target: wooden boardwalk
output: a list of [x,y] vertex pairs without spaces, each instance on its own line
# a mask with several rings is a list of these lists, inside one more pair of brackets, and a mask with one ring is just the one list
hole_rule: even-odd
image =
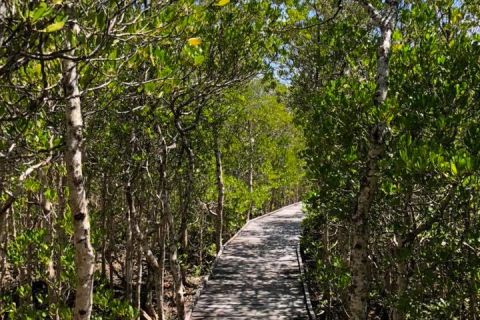
[[191,315],[191,320],[206,319],[233,319],[237,320],[250,319],[287,319],[291,320],[300,319],[309,319],[306,305],[297,253],[300,231],[300,223],[303,217],[299,203],[281,209],[271,214],[250,221],[224,248],[217,260],[207,284],[203,289]]

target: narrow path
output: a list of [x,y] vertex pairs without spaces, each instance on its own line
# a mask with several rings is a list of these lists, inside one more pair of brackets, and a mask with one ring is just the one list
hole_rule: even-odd
[[191,319],[246,319],[290,319],[308,319],[308,315],[304,297],[299,265],[296,252],[300,233],[300,223],[303,218],[300,204],[296,204],[281,209],[269,215],[250,221],[246,227],[231,241],[224,248],[223,252],[219,257],[206,286],[201,293],[198,301],[193,310]]

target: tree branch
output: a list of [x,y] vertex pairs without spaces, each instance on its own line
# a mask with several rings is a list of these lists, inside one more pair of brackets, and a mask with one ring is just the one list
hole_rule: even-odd
[[[42,161],[36,164],[31,166],[28,168],[20,175],[19,180],[20,183],[24,181],[32,172],[50,163],[53,157],[53,151],[50,151],[50,153],[48,157]],[[17,186],[16,190],[13,192],[9,193],[8,192],[9,196],[4,204],[1,208],[0,211],[0,215],[2,215],[6,213],[13,204],[17,197],[20,192],[20,186]],[[50,142],[50,146],[53,142],[53,137],[51,137]]]
[[405,236],[402,242],[402,248],[414,241],[418,235],[426,231],[430,230],[435,222],[438,222],[441,217],[446,209],[452,198],[453,197],[456,185],[452,185],[452,186],[448,193],[440,203],[438,208],[432,217],[427,221],[416,228]]
[[382,26],[384,25],[384,18],[379,10],[374,7],[368,0],[358,0],[363,7],[367,10],[374,21],[378,24]]

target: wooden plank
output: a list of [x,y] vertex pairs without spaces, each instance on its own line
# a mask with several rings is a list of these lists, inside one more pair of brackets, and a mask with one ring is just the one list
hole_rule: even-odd
[[[303,320],[307,319],[303,316],[293,317],[282,317],[277,315],[273,316],[260,316],[250,315],[248,316],[229,316],[228,319],[237,320],[248,320],[252,319],[273,320]],[[197,316],[193,315],[191,319],[198,320],[203,319],[214,320],[225,319],[225,317],[209,316]]]
[[296,249],[299,241],[300,229],[300,223],[303,217],[299,205],[287,207],[263,218],[257,219],[249,224],[231,241],[224,247],[207,284],[200,296],[192,312],[191,319],[270,319],[283,320],[308,319],[307,309],[304,300]]
[[293,308],[291,309],[280,310],[276,309],[272,310],[261,310],[250,308],[251,309],[227,310],[221,310],[195,311],[193,315],[198,316],[210,317],[214,316],[218,317],[221,316],[229,319],[236,316],[262,316],[266,317],[273,316],[292,316],[290,317],[308,316],[306,310],[297,310]]
[[213,303],[202,302],[196,305],[197,310],[203,310],[201,311],[210,310],[219,310],[217,309],[226,310],[233,309],[237,308],[237,311],[240,307],[247,308],[252,308],[250,307],[259,308],[273,310],[290,309],[292,308],[299,309],[303,308],[303,301],[296,301],[292,302],[286,301],[268,301],[256,300],[248,303],[248,304],[235,303],[227,304],[230,303],[226,301],[221,303],[217,302]]

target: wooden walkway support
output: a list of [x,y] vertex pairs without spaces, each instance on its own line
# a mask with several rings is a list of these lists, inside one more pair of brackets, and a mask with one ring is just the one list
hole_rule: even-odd
[[297,251],[300,232],[300,223],[303,217],[300,204],[295,204],[283,208],[272,213],[250,221],[239,233],[226,244],[217,259],[209,279],[202,291],[191,315],[191,320],[206,319],[269,319],[282,320],[309,319]]

